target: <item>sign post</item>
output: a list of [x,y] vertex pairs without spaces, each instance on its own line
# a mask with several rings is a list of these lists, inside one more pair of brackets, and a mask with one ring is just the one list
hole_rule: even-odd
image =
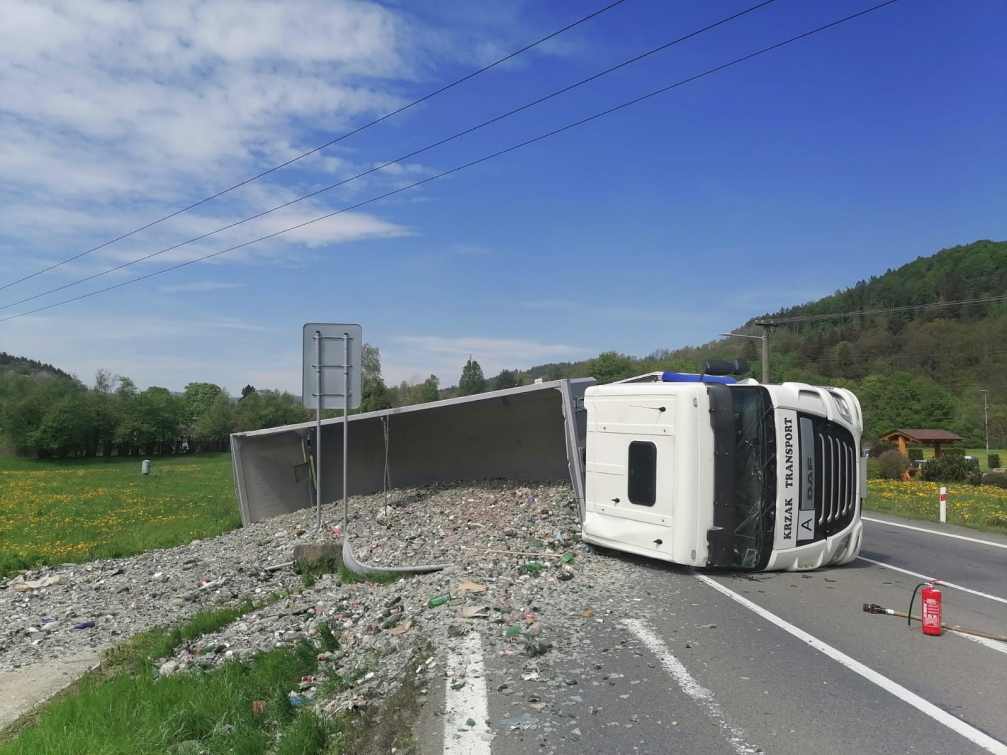
[[348,435],[349,411],[360,406],[362,331],[360,324],[308,323],[303,326],[302,341],[303,349],[302,372],[302,403],[307,408],[316,409],[316,428],[314,445],[316,498],[316,532],[321,526],[322,474],[321,452],[322,438],[321,409],[341,408],[343,412],[343,529],[345,533],[348,519]]

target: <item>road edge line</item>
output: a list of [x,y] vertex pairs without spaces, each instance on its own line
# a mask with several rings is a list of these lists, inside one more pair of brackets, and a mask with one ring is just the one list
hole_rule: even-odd
[[[904,568],[888,564],[863,556],[858,556],[857,559],[879,566],[906,574],[927,581],[934,581],[938,578],[931,577],[908,570]],[[940,580],[940,584],[980,597],[1007,604],[1007,599],[997,596],[972,589],[944,580]]]
[[992,547],[1007,549],[1007,544],[970,537],[953,533],[943,532],[936,530],[873,518],[865,516],[860,516],[863,521],[908,529],[935,535],[958,539]]
[[729,589],[706,575],[693,572],[697,579],[743,606],[854,672],[979,746],[996,755],[1007,755],[1007,745],[954,716],[899,684],[796,626]]

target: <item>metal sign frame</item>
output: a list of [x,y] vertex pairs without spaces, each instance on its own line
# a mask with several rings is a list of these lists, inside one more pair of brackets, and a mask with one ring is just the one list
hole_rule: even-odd
[[321,460],[322,432],[321,409],[341,408],[343,412],[343,533],[347,531],[348,511],[348,442],[349,410],[361,406],[362,327],[358,324],[306,323],[302,330],[303,355],[302,366],[302,402],[305,407],[316,409],[316,427],[314,448],[316,497],[315,506],[316,532],[321,528],[322,465]]

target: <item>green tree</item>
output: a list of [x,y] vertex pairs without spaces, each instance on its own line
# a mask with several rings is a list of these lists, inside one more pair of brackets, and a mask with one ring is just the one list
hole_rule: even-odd
[[614,351],[606,351],[585,364],[586,375],[593,377],[600,383],[608,383],[634,376],[637,371],[636,366],[632,358]]
[[989,417],[988,430],[989,440],[991,447],[998,448],[1007,448],[1007,416],[1003,415],[994,415]]
[[194,435],[198,435],[197,427],[201,424],[203,418],[218,397],[224,395],[223,389],[215,384],[204,382],[194,382],[186,385],[182,398],[185,409],[184,430]]
[[439,388],[439,378],[435,375],[431,374],[421,385],[421,390],[419,396],[419,403],[429,403],[440,399]]
[[382,380],[373,378],[364,380],[362,391],[360,410],[362,412],[377,411],[392,408],[393,404],[387,388]]
[[365,343],[362,348],[361,381],[361,395],[360,412],[376,411],[392,408],[393,404],[387,388],[382,378],[380,356],[380,350],[376,347]]
[[361,353],[361,366],[362,378],[368,378],[382,380],[382,373],[379,348],[366,343],[362,346]]
[[238,402],[236,409],[237,421],[240,430],[248,431],[281,426],[307,421],[311,413],[304,409],[291,393],[272,390],[253,391]]
[[521,385],[521,381],[519,373],[515,371],[504,369],[491,381],[492,390],[502,390],[517,387]]
[[486,381],[481,367],[478,362],[474,360],[470,357],[463,369],[459,383],[458,394],[460,396],[474,395],[483,392],[486,388]]
[[241,398],[243,399],[256,392],[255,387],[248,383],[241,391]]
[[226,393],[221,390],[214,398],[205,411],[200,415],[195,428],[195,437],[201,440],[220,440],[225,439],[238,430],[237,413],[234,404]]
[[889,375],[872,375],[865,379],[856,393],[861,402],[865,419],[865,436],[874,439],[895,429],[908,428],[946,429],[955,417],[954,401],[945,389],[928,379],[915,377],[907,372],[896,372]]

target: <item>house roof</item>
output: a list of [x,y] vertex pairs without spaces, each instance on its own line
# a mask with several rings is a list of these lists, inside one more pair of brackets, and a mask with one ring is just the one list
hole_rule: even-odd
[[900,435],[913,442],[926,443],[963,441],[962,437],[948,431],[933,429],[898,429],[881,436],[880,440],[896,440]]

